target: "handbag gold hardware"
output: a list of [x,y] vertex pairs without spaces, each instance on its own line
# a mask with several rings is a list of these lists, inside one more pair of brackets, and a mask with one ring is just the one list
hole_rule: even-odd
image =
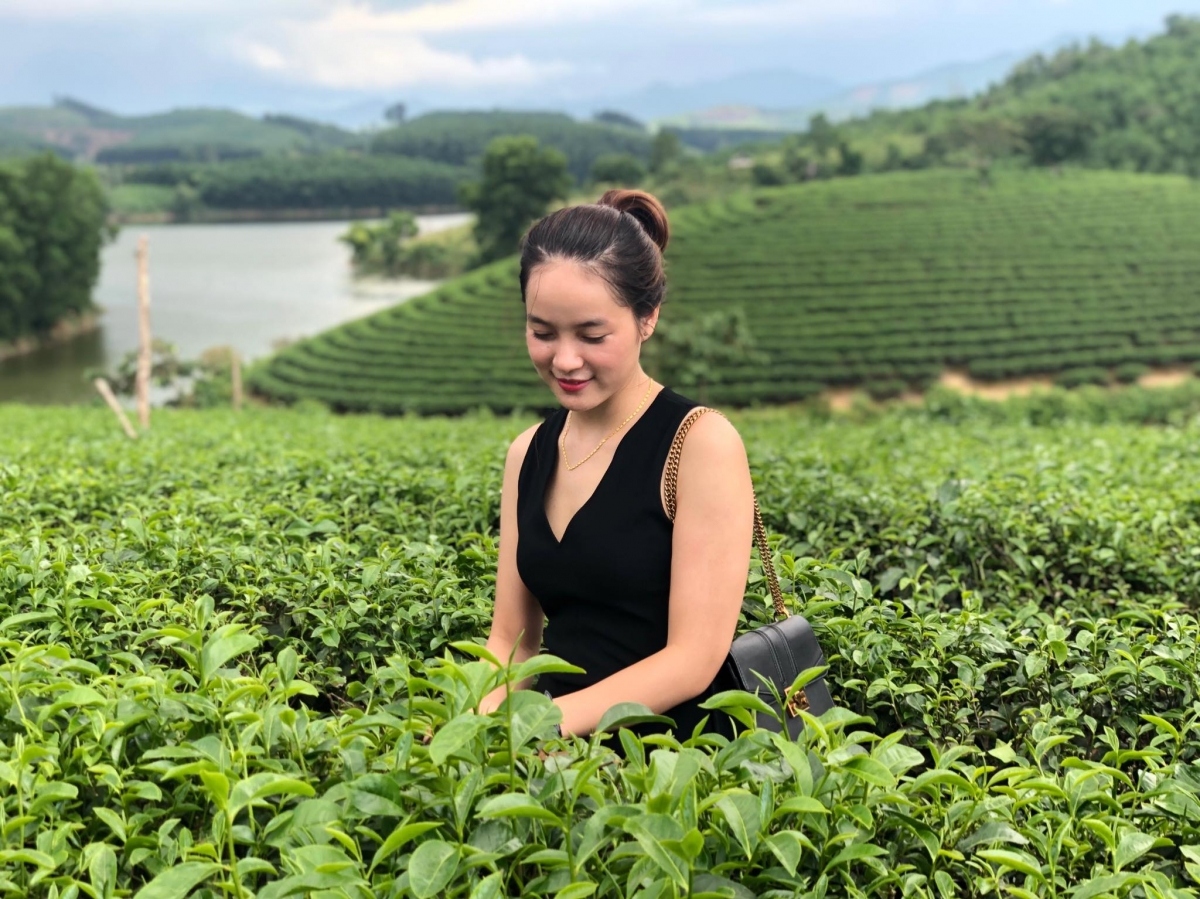
[[804,690],[800,688],[788,698],[785,707],[788,713],[792,717],[797,717],[801,711],[807,711],[810,707],[807,695]]

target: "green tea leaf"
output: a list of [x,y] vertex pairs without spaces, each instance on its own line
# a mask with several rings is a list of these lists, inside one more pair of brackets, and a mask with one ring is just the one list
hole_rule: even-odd
[[438,766],[444,765],[450,756],[462,750],[492,723],[489,718],[472,714],[458,716],[445,724],[434,736],[429,746],[430,759]]
[[602,716],[595,729],[596,733],[610,732],[623,727],[629,727],[636,724],[651,723],[673,724],[672,719],[654,713],[647,707],[640,703],[632,702],[621,702],[610,707]]
[[686,861],[675,856],[662,845],[661,838],[655,831],[659,828],[649,827],[645,819],[654,816],[642,816],[625,822],[625,830],[636,839],[643,852],[654,862],[663,873],[681,889],[685,889],[687,885]]
[[281,795],[297,795],[311,797],[315,795],[315,790],[311,785],[301,780],[270,772],[264,772],[252,776],[233,785],[230,795],[229,812],[231,816],[236,816],[240,810],[268,796]]
[[503,886],[504,873],[497,872],[488,876],[478,883],[471,893],[469,899],[501,899]]
[[428,899],[443,890],[453,878],[457,870],[459,858],[458,850],[449,844],[439,840],[431,840],[423,843],[415,850],[409,862],[408,871],[410,886],[416,899]]
[[1106,893],[1116,893],[1126,887],[1139,883],[1142,879],[1139,875],[1128,873],[1118,873],[1093,878],[1075,887],[1070,894],[1072,899],[1091,899]]
[[509,793],[496,796],[481,804],[476,811],[479,818],[529,818],[548,821],[561,826],[560,818],[549,810],[545,808],[529,795],[522,793]]
[[597,885],[592,882],[577,882],[568,885],[554,894],[554,899],[585,899],[595,893],[597,889]]
[[748,793],[739,791],[722,796],[715,804],[722,812],[735,838],[741,847],[748,860],[752,859],[758,843],[761,824],[758,798]]
[[792,831],[781,831],[767,838],[765,843],[791,876],[795,876],[802,852],[802,844],[798,834]]
[[1038,863],[1027,853],[999,849],[994,850],[980,850],[976,855],[993,863],[1034,877],[1039,881],[1044,882],[1045,878]]
[[134,899],[184,899],[197,885],[223,870],[222,865],[200,862],[186,862],[168,868],[163,871],[136,893]]
[[862,780],[884,789],[891,789],[895,787],[895,778],[890,770],[880,762],[866,755],[858,755],[852,757],[844,762],[842,767]]
[[200,658],[200,671],[202,683],[207,682],[218,669],[237,656],[257,648],[259,641],[249,634],[244,632],[244,626],[239,624],[229,624],[221,626],[204,645]]
[[1135,861],[1154,847],[1157,841],[1155,837],[1139,832],[1133,831],[1122,833],[1114,855],[1114,870],[1119,871]]
[[888,855],[888,851],[874,844],[868,843],[858,843],[849,846],[837,853],[825,867],[825,871],[830,871],[840,866],[856,861]]
[[370,867],[372,871],[380,864],[410,841],[430,831],[442,826],[440,822],[415,822],[402,825],[396,828],[380,846],[372,860]]

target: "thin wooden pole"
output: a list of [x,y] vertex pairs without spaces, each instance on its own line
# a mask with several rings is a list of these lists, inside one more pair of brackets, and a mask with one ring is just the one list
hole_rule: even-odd
[[116,416],[127,436],[131,439],[137,439],[137,433],[120,405],[107,380],[101,377],[94,380],[94,386]]
[[139,350],[136,377],[136,399],[139,422],[143,429],[148,429],[150,425],[150,412],[149,391],[152,363],[152,338],[150,316],[150,304],[148,258],[148,238],[142,234],[137,245],[137,262],[138,278],[137,283],[139,334]]
[[243,401],[243,390],[240,355],[236,349],[231,348],[231,370],[232,392],[232,402],[233,408],[236,412],[241,409]]

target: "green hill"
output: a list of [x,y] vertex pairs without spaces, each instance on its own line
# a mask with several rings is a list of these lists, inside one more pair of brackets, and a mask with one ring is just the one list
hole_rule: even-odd
[[579,122],[565,114],[544,112],[496,111],[435,112],[423,115],[401,125],[379,133],[371,142],[371,153],[412,156],[455,165],[473,165],[481,158],[488,143],[495,137],[524,134],[535,136],[540,144],[560,150],[567,158],[570,171],[580,181],[586,180],[594,159],[607,154],[626,153],[647,161],[650,154],[651,139],[648,134],[631,128],[595,122]]
[[[712,402],[730,404],[799,400],[830,386],[864,385],[878,394],[928,386],[948,369],[960,368],[982,380],[1048,374],[1079,383],[1128,373],[1134,365],[1190,364],[1200,359],[1200,230],[1200,191],[1186,178],[1103,172],[1008,172],[987,187],[976,176],[945,170],[864,177],[749,193],[729,201],[682,209],[674,217],[675,235],[668,251],[669,281],[667,320],[681,312],[742,307],[767,362],[727,366],[709,392]],[[257,368],[252,383],[266,395],[292,400],[310,396],[344,409],[458,411],[486,404],[497,409],[542,406],[550,400],[526,357],[515,260],[509,258],[450,283],[431,294],[298,343]]]
[[13,147],[12,153],[46,146],[80,159],[105,163],[135,163],[213,160],[254,156],[316,152],[356,146],[362,142],[358,136],[338,128],[290,116],[268,115],[258,119],[225,109],[183,109],[143,116],[123,116],[67,99],[60,99],[51,107],[0,107],[0,148]]
[[[1200,173],[1200,19],[1171,15],[1162,33],[1143,41],[1129,41],[1117,48],[1098,41],[1068,47],[1050,56],[1037,54],[1016,66],[1005,79],[971,100],[936,101],[919,109],[900,112],[882,112],[839,126],[842,135],[867,152],[868,164],[911,167],[1015,158],[1041,165],[1065,163],[1148,172]],[[805,152],[814,157],[810,133]]]

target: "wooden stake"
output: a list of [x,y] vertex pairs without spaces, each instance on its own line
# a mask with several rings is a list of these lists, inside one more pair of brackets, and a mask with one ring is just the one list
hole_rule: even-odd
[[236,349],[231,348],[230,354],[231,358],[232,402],[233,410],[237,411],[241,409],[243,401],[243,391],[240,355]]
[[143,234],[139,239],[137,246],[139,346],[135,387],[137,410],[140,425],[144,430],[150,427],[150,413],[149,390],[152,365],[152,339],[149,307],[150,303],[148,263],[148,238]]
[[137,434],[113,392],[107,380],[101,377],[94,380],[94,385],[118,419],[127,436],[131,439],[137,439]]

